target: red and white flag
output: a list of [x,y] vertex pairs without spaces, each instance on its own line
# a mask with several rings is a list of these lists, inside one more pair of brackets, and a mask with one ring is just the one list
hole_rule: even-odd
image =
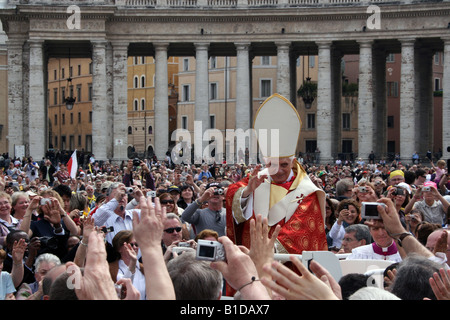
[[76,154],[77,150],[75,150],[68,162],[67,165],[67,169],[71,178],[74,179],[76,178],[77,170],[78,166]]

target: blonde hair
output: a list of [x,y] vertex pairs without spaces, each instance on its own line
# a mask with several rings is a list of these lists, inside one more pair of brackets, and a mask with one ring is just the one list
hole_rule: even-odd
[[445,167],[446,163],[445,160],[441,160],[443,159],[437,161],[437,165],[440,167]]

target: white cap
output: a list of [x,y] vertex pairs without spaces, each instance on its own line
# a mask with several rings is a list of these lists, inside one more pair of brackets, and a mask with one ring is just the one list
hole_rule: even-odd
[[295,155],[301,128],[301,119],[295,107],[284,97],[278,94],[274,94],[263,102],[256,113],[254,124],[255,131],[260,149],[262,153],[265,157],[272,157],[279,158],[290,157]]

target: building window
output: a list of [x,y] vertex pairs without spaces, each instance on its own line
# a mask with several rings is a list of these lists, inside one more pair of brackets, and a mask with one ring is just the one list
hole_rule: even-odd
[[351,126],[350,119],[351,121],[350,113],[343,113],[342,116],[342,129],[346,130],[350,130]]
[[218,97],[218,87],[217,83],[210,83],[210,100],[216,100]]
[[353,152],[352,145],[352,140],[342,140],[342,153],[351,153]]
[[317,148],[317,140],[306,140],[305,143],[306,144],[305,147],[307,153],[314,153]]
[[88,86],[88,101],[92,101],[93,93],[92,87],[92,83],[89,83]]
[[78,135],[78,146],[81,146],[82,144],[82,142],[81,135]]
[[92,111],[89,111],[89,123],[92,123],[92,115],[93,115]]
[[386,62],[391,63],[395,62],[395,54],[391,53],[389,53],[386,58]]
[[387,119],[387,127],[390,128],[394,128],[394,116],[388,116]]
[[59,89],[55,88],[53,90],[53,104],[56,105],[58,104],[58,90]]
[[307,114],[307,128],[310,129],[315,129],[315,114]]
[[134,79],[133,88],[138,88],[139,84],[138,76],[134,76]]
[[91,61],[89,64],[89,74],[93,74],[93,64]]
[[149,126],[148,129],[148,134],[153,134],[153,131],[152,126]]
[[434,83],[434,88],[435,86],[434,90],[437,91],[441,90],[440,84],[440,80],[439,78],[435,78]]
[[261,56],[261,65],[270,65],[271,61],[270,60],[270,56]]
[[62,125],[65,125],[65,115],[63,112],[62,117]]
[[262,79],[261,82],[261,93],[260,97],[262,97],[262,98],[271,96],[271,80],[269,79]]
[[70,124],[73,124],[74,120],[73,113],[70,113]]
[[134,111],[138,111],[138,109],[139,103],[137,99],[135,99],[134,102]]
[[189,60],[188,58],[184,58],[183,61],[183,71],[189,71]]
[[435,65],[439,65],[440,59],[440,53],[438,52],[436,52],[434,56],[434,61]]
[[78,112],[78,123],[81,123],[81,112]]
[[186,129],[187,131],[188,127],[188,117],[186,116],[182,116],[181,119],[181,125],[182,129]]
[[390,97],[398,97],[398,82],[387,82],[387,96]]
[[211,129],[215,129],[216,127],[216,120],[215,115],[210,115],[210,127]]
[[213,56],[211,57],[210,58],[210,69],[216,69],[217,67],[217,57]]
[[55,126],[58,125],[58,118],[56,114],[54,116],[54,124]]
[[315,66],[315,56],[309,56],[309,66],[310,68],[314,68]]
[[128,134],[131,135],[133,131],[131,126],[128,126]]
[[76,97],[78,101],[78,102],[82,101],[81,89],[82,89],[81,84],[79,84],[76,89],[77,91],[77,97]]
[[65,92],[65,87],[61,87],[61,103],[64,104],[65,102],[65,97],[66,99]]
[[[78,65],[78,76],[82,75],[81,74],[81,65]],[[82,143],[78,144],[81,145],[81,144]]]
[[146,104],[145,103],[145,99],[141,99],[141,110],[145,110]]
[[145,88],[146,84],[145,75],[142,75],[141,78],[141,88]]
[[61,79],[64,79],[65,77],[65,68],[62,68],[61,71]]
[[54,70],[54,80],[57,80],[57,70]]
[[54,143],[55,144],[55,148],[58,148],[58,136],[55,136]]
[[182,88],[182,100],[183,102],[187,102],[190,101],[190,86],[188,85],[183,85]]

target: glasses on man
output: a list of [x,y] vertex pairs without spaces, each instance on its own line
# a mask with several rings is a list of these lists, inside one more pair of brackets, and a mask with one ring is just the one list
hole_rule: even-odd
[[168,228],[164,230],[164,232],[169,233],[173,233],[175,230],[175,232],[179,232],[183,229],[180,227],[174,227],[172,228]]

